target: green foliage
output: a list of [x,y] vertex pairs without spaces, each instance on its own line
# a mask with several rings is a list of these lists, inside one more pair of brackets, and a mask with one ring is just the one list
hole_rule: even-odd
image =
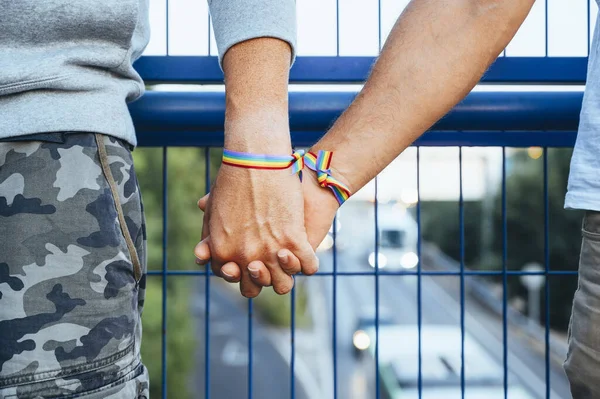
[[[190,317],[189,306],[190,288],[187,280],[174,280],[168,290],[167,301],[167,376],[167,397],[171,398],[186,399],[192,397],[188,388],[190,384],[189,377],[194,365],[194,357],[195,337],[192,318]],[[149,279],[147,286],[147,293],[143,318],[142,358],[149,371],[150,381],[150,397],[160,398],[162,391],[162,314],[162,288],[160,279]]]
[[[507,160],[506,198],[507,254],[507,270],[520,270],[527,262],[538,262],[543,265],[545,261],[543,158],[531,159],[525,150],[517,150]],[[553,270],[577,270],[581,239],[580,232],[582,213],[578,211],[567,211],[563,207],[567,184],[571,154],[571,149],[549,149],[548,156],[549,267]],[[481,202],[464,202],[464,261],[467,266],[474,269],[501,270],[503,248],[502,192],[499,188],[493,200],[491,249],[482,252],[482,223],[485,219]],[[458,261],[460,256],[459,206],[456,202],[425,202],[421,204],[422,224],[424,239],[435,244],[448,255]],[[550,323],[552,327],[563,331],[567,329],[571,310],[572,298],[577,282],[575,277],[550,276]],[[510,277],[508,297],[519,295],[526,298],[526,292],[517,278]]]
[[[281,327],[287,327],[291,325],[291,294],[281,296],[276,293],[272,289],[268,288],[263,290],[259,296],[254,301],[258,312],[262,320],[274,326]],[[309,327],[311,323],[310,315],[308,311],[308,296],[304,284],[301,284],[299,279],[296,279],[295,291],[296,299],[295,307],[296,309],[295,318],[296,328],[302,328]]]
[[[457,261],[460,260],[460,226],[459,222],[460,218],[459,205],[457,201],[446,201],[442,202],[421,202],[421,222],[423,233],[423,240],[434,243],[445,253]],[[481,231],[482,207],[480,202],[464,202],[463,215],[464,213],[464,239],[465,247],[464,260],[466,265],[471,265],[479,260],[481,249]]]
[[[194,262],[193,249],[200,239],[202,224],[202,212],[196,207],[196,201],[205,193],[205,149],[187,148],[173,148],[168,150],[168,186],[167,263],[169,269],[192,269],[197,267]],[[189,299],[192,295],[188,279],[172,276],[168,278],[167,315],[168,340],[167,345],[167,377],[168,397],[184,399],[190,397],[188,387],[190,374],[194,366],[195,342],[194,324],[188,308]],[[161,270],[163,266],[163,150],[159,148],[144,148],[134,150],[135,165],[142,193],[147,224],[148,242],[148,270]],[[145,363],[149,370],[151,382],[151,397],[161,397],[162,331],[162,285],[159,277],[148,276],[147,291],[143,321],[142,355]]]
[[[201,237],[203,214],[197,207],[197,200],[204,195],[207,189],[205,182],[205,148],[169,148],[167,155],[168,175],[167,226],[168,250],[167,262],[169,269],[186,270],[196,270],[197,266],[194,261],[193,249]],[[163,148],[145,148],[134,151],[134,158],[144,201],[148,232],[148,246],[149,250],[148,263],[150,270],[162,270],[163,188]],[[215,175],[220,159],[220,151],[212,150],[210,156],[211,178]]]
[[[508,270],[519,270],[527,262],[538,262],[544,265],[545,258],[543,170],[543,159],[530,159],[525,151],[519,151],[511,157],[508,171],[506,204],[507,208],[507,249],[508,253],[507,266]],[[568,211],[564,209],[564,204],[572,149],[549,149],[548,154],[548,176],[549,266],[551,270],[577,270],[581,240],[580,229],[583,214],[579,211]],[[576,277],[550,277],[550,324],[557,329],[566,330],[571,312],[572,298],[577,285]],[[502,232],[501,192],[496,198],[495,217],[495,232]],[[494,241],[494,253],[501,254],[502,249],[502,236],[497,234]],[[514,280],[510,292],[525,295],[524,288]]]
[[[169,148],[167,154],[167,195],[167,265],[169,269],[184,270],[198,270],[194,260],[193,249],[201,237],[203,214],[197,207],[197,200],[206,193],[206,150],[202,148]],[[193,294],[189,278],[170,276],[167,283],[167,388],[168,398],[185,399],[191,397],[189,390],[191,373],[194,367],[196,338],[192,316],[189,310],[189,301]],[[142,193],[147,226],[148,248],[148,270],[163,270],[163,148],[137,148],[133,154],[137,173]],[[160,397],[162,388],[162,284],[159,276],[148,276],[143,322],[142,356],[150,374],[151,397]],[[280,297],[267,288],[256,301],[256,310],[263,320],[276,326],[290,326],[290,295]],[[296,322],[299,328],[310,324],[307,309],[307,297],[305,289],[299,283],[296,290]],[[221,150],[215,149],[209,153],[210,180],[214,179],[222,155]]]

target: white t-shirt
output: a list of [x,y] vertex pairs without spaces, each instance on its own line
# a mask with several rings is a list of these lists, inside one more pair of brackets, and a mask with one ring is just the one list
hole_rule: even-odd
[[576,144],[572,158],[568,186],[568,190],[565,201],[565,209],[579,209],[600,211],[600,69],[598,53],[600,49],[600,17],[597,21],[589,57],[586,89],[584,95]]

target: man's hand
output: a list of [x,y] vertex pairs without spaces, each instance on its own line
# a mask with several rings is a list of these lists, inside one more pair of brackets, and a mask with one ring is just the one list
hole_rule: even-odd
[[[243,266],[241,290],[244,296],[251,297],[257,296],[261,288],[250,280],[247,269],[249,262],[258,261],[270,271],[275,291],[281,294],[289,292],[293,285],[292,275],[300,271],[301,266],[307,273],[314,273],[318,267],[318,260],[308,242],[304,226],[302,190],[300,180],[289,170],[268,170],[246,169],[223,164],[220,169],[208,202],[204,220],[203,244],[196,247],[196,256],[202,261],[212,260],[212,267],[216,274],[233,281],[228,275],[220,273],[221,267],[229,261]],[[291,56],[291,47],[287,42],[275,38],[261,37],[236,44],[225,53],[223,60],[226,93],[225,136],[224,147],[232,151],[256,154],[280,155],[291,155],[292,151],[289,131],[288,110],[288,81]],[[276,252],[282,248],[290,248],[298,262],[279,265]]]
[[[464,97],[475,85],[489,66],[510,41],[531,9],[535,0],[412,0],[393,28],[366,84],[349,108],[312,150],[334,150],[335,156],[330,164],[334,177],[347,176],[346,184],[354,193],[373,178],[408,146]],[[322,205],[305,194],[306,206],[305,221],[313,247],[322,239],[321,226],[316,224],[328,219],[328,227],[335,213],[319,209]],[[238,86],[252,93],[272,81],[263,79],[260,85],[250,87],[246,85]],[[239,71],[247,73],[246,65],[258,65],[247,62],[241,56]],[[242,277],[246,269],[242,264]],[[226,272],[232,264],[223,268]],[[262,59],[271,59],[266,55]]]
[[[304,198],[304,223],[311,247],[315,250],[325,237],[331,226],[337,210],[339,206],[331,192],[318,186],[314,172],[305,171],[302,186]],[[242,285],[248,285],[248,274],[253,286],[269,286],[275,283],[275,278],[268,267],[260,261],[248,263],[248,271],[233,262],[226,263],[220,270],[213,266],[213,273],[222,275],[230,282],[237,282],[242,280]],[[283,246],[278,252],[278,261],[282,268],[298,267],[300,262],[291,251],[289,247]],[[205,259],[210,258],[210,248],[205,241],[197,245],[196,254]],[[199,208],[205,212],[209,212],[210,195],[206,195],[198,203]],[[307,275],[312,274],[312,270],[307,270],[303,267],[302,272]]]
[[[202,235],[207,238],[196,247],[196,256],[203,260],[211,258],[213,272],[231,282],[241,280],[240,290],[245,297],[255,297],[260,293],[261,287],[252,283],[247,267],[253,260],[255,267],[267,270],[274,289],[279,294],[284,294],[290,291],[293,286],[292,275],[300,272],[301,267],[305,273],[312,274],[318,270],[318,261],[308,241],[304,225],[303,200],[301,184],[297,176],[291,174],[289,170],[252,170],[223,165],[220,170],[209,199],[199,205],[206,205],[205,222],[207,227]],[[280,262],[277,255],[280,248],[287,248],[291,253],[289,262]],[[235,266],[237,273],[227,272],[233,264],[243,266],[241,271]],[[222,271],[223,265],[230,265]]]

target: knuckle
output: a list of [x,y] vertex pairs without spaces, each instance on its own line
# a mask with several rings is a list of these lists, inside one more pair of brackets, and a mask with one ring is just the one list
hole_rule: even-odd
[[284,265],[283,264],[280,266],[282,270],[283,270],[288,274],[297,274],[301,272],[302,271],[300,265],[296,262],[292,262],[292,263]]
[[302,247],[302,243],[306,240],[302,237],[297,234],[286,233],[284,237],[282,238],[282,242],[289,247],[294,249],[296,250]]
[[217,244],[213,243],[213,247],[211,251],[213,259],[219,261],[219,262],[223,262],[232,260],[232,257],[230,251],[222,246]]
[[253,242],[249,242],[244,245],[244,253],[245,257],[251,261],[254,260],[262,260],[264,252],[266,254],[268,250],[268,246],[264,246],[260,244]]

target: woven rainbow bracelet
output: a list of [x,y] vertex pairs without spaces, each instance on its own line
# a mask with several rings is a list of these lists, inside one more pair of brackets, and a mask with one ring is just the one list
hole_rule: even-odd
[[321,187],[330,189],[338,202],[341,206],[351,195],[349,188],[331,175],[330,166],[333,154],[331,151],[320,151],[316,154],[311,152],[295,151],[292,155],[282,156],[278,156],[237,152],[228,150],[224,150],[222,163],[227,165],[252,169],[283,170],[291,167],[294,174],[298,174],[301,178],[302,170],[306,167],[316,172],[318,182]]

